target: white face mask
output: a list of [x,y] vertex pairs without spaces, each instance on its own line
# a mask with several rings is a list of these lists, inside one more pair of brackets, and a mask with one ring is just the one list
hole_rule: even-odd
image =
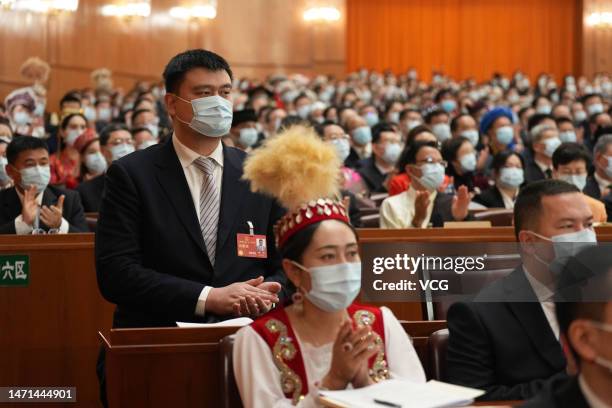
[[145,125],[145,129],[146,127],[151,133],[154,139],[158,139],[159,135],[159,126],[153,123],[148,123],[150,124]]
[[[604,368],[608,369],[612,375],[612,361],[599,356],[594,357],[594,362]],[[608,333],[612,333],[612,324],[608,324],[595,321],[590,321],[591,324],[599,329]]]
[[451,137],[451,133],[449,124],[444,123],[438,123],[432,127],[432,130],[439,142],[443,142]]
[[[553,243],[553,247],[555,254],[555,259],[550,263],[543,260],[538,256],[534,254],[535,259],[541,263],[551,267],[551,270],[555,269],[556,273],[560,271],[559,266],[563,266],[567,259],[576,255],[585,248],[597,244],[597,239],[596,234],[592,228],[586,228],[581,230],[569,233],[552,236],[551,238],[545,237],[532,231],[529,232],[540,238]],[[553,265],[554,261],[557,265]]]
[[19,112],[14,113],[13,118],[14,123],[19,126],[24,126],[30,123],[31,122],[31,118],[29,114],[28,113],[23,111],[19,111]]
[[428,190],[433,191],[437,189],[443,183],[444,179],[445,170],[443,166],[439,163],[427,163],[420,166],[421,171],[422,175],[421,178],[415,177],[420,184]]
[[99,151],[94,153],[88,154],[85,158],[85,164],[90,173],[96,175],[104,173],[106,171],[107,165],[106,159],[104,157]]
[[78,129],[71,129],[66,132],[66,136],[64,140],[65,144],[72,147],[82,132]]
[[523,169],[519,168],[509,167],[505,167],[500,170],[500,174],[499,181],[503,186],[510,188],[518,188],[524,181],[524,173]]
[[468,172],[472,172],[476,169],[477,161],[476,154],[473,152],[466,154],[459,159],[460,164],[463,171]]
[[44,191],[48,185],[51,177],[49,165],[43,166],[37,166],[39,165],[25,168],[20,171],[21,179],[21,184],[22,188],[27,189],[31,186],[35,186],[38,194]]
[[583,190],[586,185],[587,178],[587,174],[560,174],[558,178],[563,181],[567,182],[574,185],[581,191]]
[[473,129],[474,130],[466,130],[461,133],[461,136],[464,137],[469,140],[472,145],[475,146],[478,144],[479,139],[479,135],[478,131]]
[[421,121],[417,120],[409,120],[407,123],[407,128],[408,132],[415,128],[416,127],[420,125],[421,125]]
[[544,153],[547,157],[552,158],[553,155],[555,150],[561,145],[561,141],[559,138],[555,137],[553,138],[546,139],[542,142],[545,146]]
[[8,163],[8,161],[6,157],[0,156],[0,183],[4,185],[8,183],[11,179],[8,175],[6,171],[6,166]]
[[125,143],[122,143],[117,145],[113,145],[110,149],[113,161],[117,160],[131,153],[135,150],[133,145]]
[[563,143],[570,142],[574,143],[577,141],[577,137],[575,132],[571,130],[567,131],[564,131],[559,133],[559,138]]
[[239,139],[239,144],[245,147],[250,147],[254,145],[257,141],[258,139],[258,133],[256,129],[254,128],[244,128],[240,130]]
[[87,106],[86,108],[85,106],[83,113],[87,120],[91,122],[96,120],[96,110],[91,106]]
[[188,101],[176,95],[175,96],[179,99],[192,105],[193,113],[193,117],[190,123],[185,122],[176,116],[177,120],[188,125],[199,134],[210,137],[221,137],[228,134],[231,126],[233,115],[233,110],[232,102],[224,98],[217,95],[199,98]]
[[307,268],[292,260],[293,264],[310,274],[311,282],[311,288],[309,292],[305,293],[305,297],[317,307],[327,312],[332,312],[344,309],[352,303],[359,293],[361,286],[361,263],[359,262],[338,264]]

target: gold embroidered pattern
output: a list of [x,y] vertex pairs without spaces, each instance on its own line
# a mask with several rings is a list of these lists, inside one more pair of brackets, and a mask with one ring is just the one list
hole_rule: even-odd
[[296,356],[296,349],[291,339],[287,334],[287,328],[283,323],[276,319],[270,319],[265,323],[266,328],[272,333],[280,333],[274,345],[273,352],[274,362],[281,374],[281,386],[284,394],[292,394],[292,402],[295,406],[300,400],[305,397],[301,395],[302,389],[302,383],[299,377],[284,361],[291,360]]
[[[387,363],[385,358],[384,343],[379,334],[372,330],[372,335],[375,336],[374,342],[378,346],[379,350],[377,354],[373,365],[369,370],[369,375],[375,383],[390,378],[390,376]],[[370,326],[375,322],[375,318],[374,314],[366,310],[357,310],[353,316],[353,320],[358,327],[366,326]]]

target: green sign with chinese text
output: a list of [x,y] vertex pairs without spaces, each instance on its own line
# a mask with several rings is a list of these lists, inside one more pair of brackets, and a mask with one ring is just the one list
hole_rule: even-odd
[[29,285],[29,255],[0,255],[0,287],[7,287],[20,286],[24,287]]

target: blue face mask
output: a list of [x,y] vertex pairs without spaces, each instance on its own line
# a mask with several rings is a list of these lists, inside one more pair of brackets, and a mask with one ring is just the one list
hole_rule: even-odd
[[417,181],[425,188],[430,191],[434,191],[443,183],[444,179],[444,168],[441,164],[437,163],[428,163],[421,166],[420,167],[422,174],[421,178],[417,178]]
[[17,112],[13,115],[13,120],[15,124],[19,126],[23,126],[29,124],[31,121],[30,115],[27,112],[21,111]]
[[501,169],[500,174],[499,181],[504,187],[513,188],[518,188],[524,181],[524,173],[523,169],[511,167],[506,167]]
[[457,105],[455,101],[451,99],[447,99],[449,100],[443,100],[441,103],[441,105],[442,109],[448,113],[453,112],[456,108]]
[[569,142],[574,143],[577,141],[577,137],[575,132],[570,130],[571,131],[564,131],[559,133],[559,138],[563,144]]
[[297,109],[297,114],[300,118],[305,119],[307,119],[311,111],[311,105],[303,105]]
[[43,166],[37,166],[39,165],[25,168],[20,171],[21,179],[21,185],[23,189],[28,189],[31,185],[35,186],[38,194],[44,191],[48,185],[51,177],[49,165]]
[[467,138],[473,146],[477,146],[479,139],[479,134],[477,130],[466,130],[461,133],[461,136]]
[[305,293],[305,297],[317,307],[327,312],[332,312],[344,309],[350,305],[355,299],[359,293],[361,286],[361,262],[345,263],[307,268],[294,261],[293,264],[310,274],[311,282],[311,288],[309,292]]
[[399,157],[401,153],[401,146],[397,143],[388,143],[387,145],[386,143],[384,154],[383,152],[382,158],[386,163],[391,164],[395,164],[399,158]]
[[466,172],[473,172],[476,168],[477,163],[476,154],[473,152],[466,154],[459,159],[460,164],[463,171]]
[[331,142],[334,146],[336,149],[339,159],[343,162],[347,159],[350,153],[350,144],[348,140],[346,139],[335,139],[331,140]]
[[370,112],[366,114],[364,118],[365,119],[367,124],[371,127],[377,125],[375,124],[379,123],[379,118],[378,114],[373,112]]
[[496,138],[499,143],[505,146],[509,145],[512,142],[514,134],[513,129],[511,126],[505,126],[498,128],[496,131]]
[[254,145],[257,141],[258,139],[258,133],[256,129],[252,128],[244,128],[240,130],[240,134],[238,142],[241,145],[245,147],[250,147]]
[[371,142],[372,138],[371,130],[370,127],[366,126],[362,126],[353,130],[352,134],[353,140],[358,145],[362,146],[366,145]]

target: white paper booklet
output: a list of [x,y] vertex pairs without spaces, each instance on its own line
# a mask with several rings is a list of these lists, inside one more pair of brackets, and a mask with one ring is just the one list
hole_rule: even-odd
[[462,406],[469,404],[477,397],[485,393],[484,391],[445,383],[432,380],[426,383],[417,383],[405,380],[392,379],[359,389],[336,391],[321,391],[320,394],[338,404],[353,408],[388,408],[393,407],[400,408],[440,408]]
[[235,318],[216,323],[200,323],[180,322],[176,322],[177,326],[183,328],[191,328],[214,327],[241,327],[246,326],[252,323],[254,321],[250,318],[246,317],[242,317],[238,318]]

